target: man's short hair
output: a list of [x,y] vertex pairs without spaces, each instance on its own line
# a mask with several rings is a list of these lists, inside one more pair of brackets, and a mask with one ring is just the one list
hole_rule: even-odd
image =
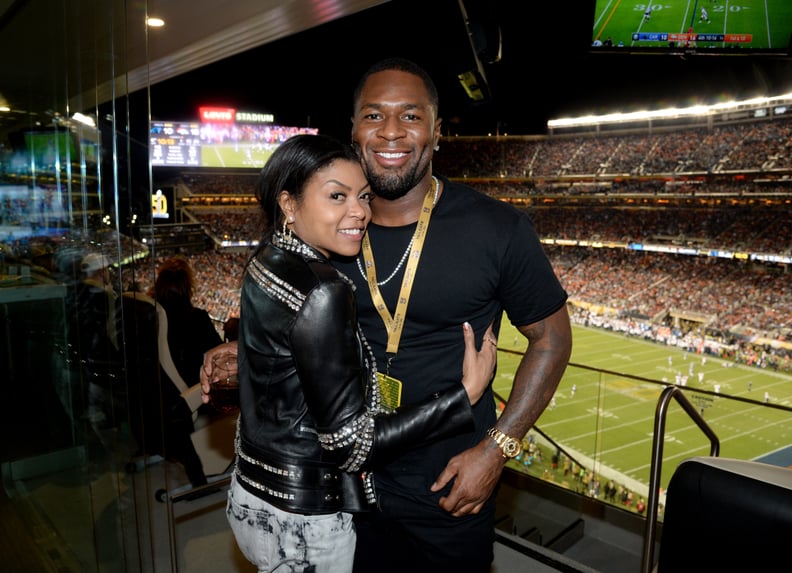
[[370,76],[376,73],[387,71],[402,71],[419,77],[422,81],[428,93],[431,105],[434,107],[436,114],[439,118],[439,97],[437,88],[430,75],[420,66],[414,62],[405,58],[397,57],[391,57],[379,61],[370,66],[360,79],[353,93],[353,111],[357,105],[364,85]]

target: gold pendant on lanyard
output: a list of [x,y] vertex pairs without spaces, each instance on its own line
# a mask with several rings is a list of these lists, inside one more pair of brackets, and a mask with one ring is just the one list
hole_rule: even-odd
[[437,180],[432,176],[432,184],[424,199],[420,216],[413,237],[413,243],[405,269],[395,313],[391,315],[384,301],[378,285],[372,250],[368,234],[364,236],[362,247],[366,271],[366,276],[373,303],[385,324],[388,335],[386,373],[378,373],[383,403],[391,408],[397,407],[401,401],[402,382],[389,376],[391,362],[396,356],[405,320],[407,307],[423,245],[437,194]]

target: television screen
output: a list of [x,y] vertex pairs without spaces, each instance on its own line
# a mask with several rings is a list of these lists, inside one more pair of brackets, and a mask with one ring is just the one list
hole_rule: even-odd
[[765,0],[758,2],[747,0],[695,0],[683,2],[649,1],[645,3],[623,3],[616,0],[595,0],[591,45],[591,52],[622,52],[697,53],[789,55],[792,38],[792,2],[788,0]]
[[29,157],[37,169],[53,169],[57,164],[62,165],[72,162],[78,161],[79,157],[75,140],[73,135],[70,131],[52,129],[44,131],[28,131],[23,134],[25,148]]
[[318,134],[317,128],[280,126],[268,124],[214,123],[151,121],[150,128],[149,160],[152,166],[230,168],[261,168],[277,146],[293,135],[304,133]]
[[32,236],[55,236],[64,234],[69,226],[68,198],[67,193],[58,186],[52,184],[44,185],[28,185],[0,184],[0,203],[3,207],[0,219],[3,223],[2,227],[4,236],[17,240]]

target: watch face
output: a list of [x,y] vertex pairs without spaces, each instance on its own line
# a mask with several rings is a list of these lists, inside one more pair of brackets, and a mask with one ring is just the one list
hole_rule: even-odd
[[502,448],[505,455],[510,458],[516,457],[519,454],[521,446],[519,441],[513,438],[508,438],[504,443]]

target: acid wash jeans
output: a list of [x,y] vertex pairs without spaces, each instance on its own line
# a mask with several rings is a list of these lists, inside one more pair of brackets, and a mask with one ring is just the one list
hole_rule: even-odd
[[356,535],[351,514],[341,512],[324,515],[305,515],[283,511],[252,494],[239,485],[236,475],[232,475],[226,511],[227,518],[239,548],[245,557],[258,568],[258,573],[348,573],[352,572]]

